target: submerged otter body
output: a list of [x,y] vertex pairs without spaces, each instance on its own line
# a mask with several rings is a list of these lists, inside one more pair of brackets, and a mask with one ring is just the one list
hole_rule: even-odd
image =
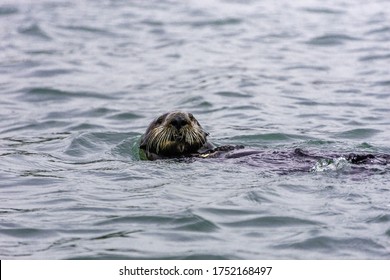
[[323,154],[315,155],[309,154],[300,149],[296,149],[291,152],[268,152],[256,150],[250,150],[246,149],[242,146],[232,146],[228,145],[224,146],[216,147],[207,141],[208,134],[191,113],[177,111],[164,114],[152,121],[141,139],[140,146],[140,151],[145,155],[140,157],[151,160],[171,158],[243,158],[247,156],[255,157],[268,163],[273,162],[277,164],[294,160],[294,162],[305,164],[308,166],[301,170],[309,170],[313,164],[323,161],[329,161],[340,157],[350,164],[376,164],[385,165],[390,164],[390,155],[380,154],[376,155],[372,154],[359,154],[351,153],[346,155],[330,154]]

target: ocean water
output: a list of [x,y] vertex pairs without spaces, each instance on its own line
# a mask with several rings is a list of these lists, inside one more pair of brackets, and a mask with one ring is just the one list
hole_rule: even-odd
[[353,152],[390,154],[390,1],[313,1],[254,1],[213,0],[209,1],[140,1],[120,0],[18,1],[3,0],[0,4],[0,259],[390,259],[390,166],[377,164],[355,168],[341,157],[336,157],[332,162],[318,161],[307,172],[297,171],[287,160],[249,156],[236,159],[216,159],[143,161],[139,159],[138,142],[149,123],[158,115],[173,110],[191,111],[210,135],[209,141],[219,145],[241,145],[266,152],[287,153],[297,148],[316,154],[343,154]]

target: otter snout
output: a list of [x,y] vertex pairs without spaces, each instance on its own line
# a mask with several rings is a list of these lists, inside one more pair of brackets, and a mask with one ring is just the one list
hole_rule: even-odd
[[186,125],[190,123],[189,122],[185,117],[180,115],[177,115],[173,117],[171,121],[170,119],[170,124],[176,128],[178,130],[179,130]]

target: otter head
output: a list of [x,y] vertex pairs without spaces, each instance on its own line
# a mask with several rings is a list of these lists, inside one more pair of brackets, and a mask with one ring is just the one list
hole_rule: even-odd
[[141,139],[140,147],[145,153],[147,158],[152,159],[187,156],[199,152],[199,150],[207,144],[207,138],[208,133],[205,132],[199,123],[191,113],[177,111],[164,114],[154,120],[149,126]]

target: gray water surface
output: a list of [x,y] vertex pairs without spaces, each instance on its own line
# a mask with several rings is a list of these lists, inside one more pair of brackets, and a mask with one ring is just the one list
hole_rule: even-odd
[[150,121],[162,113],[177,109],[192,112],[208,132],[213,143],[239,145],[267,152],[288,152],[298,148],[314,153],[390,153],[390,1],[313,1],[222,1],[108,1],[77,0],[65,1],[19,1],[1,1],[0,11],[0,258],[7,259],[390,259],[390,165],[373,165],[351,173],[353,167],[339,159],[328,166],[322,163],[312,166],[312,172],[284,172],[283,161],[248,156],[239,159],[179,161],[175,160],[143,161],[139,159],[138,142]]

